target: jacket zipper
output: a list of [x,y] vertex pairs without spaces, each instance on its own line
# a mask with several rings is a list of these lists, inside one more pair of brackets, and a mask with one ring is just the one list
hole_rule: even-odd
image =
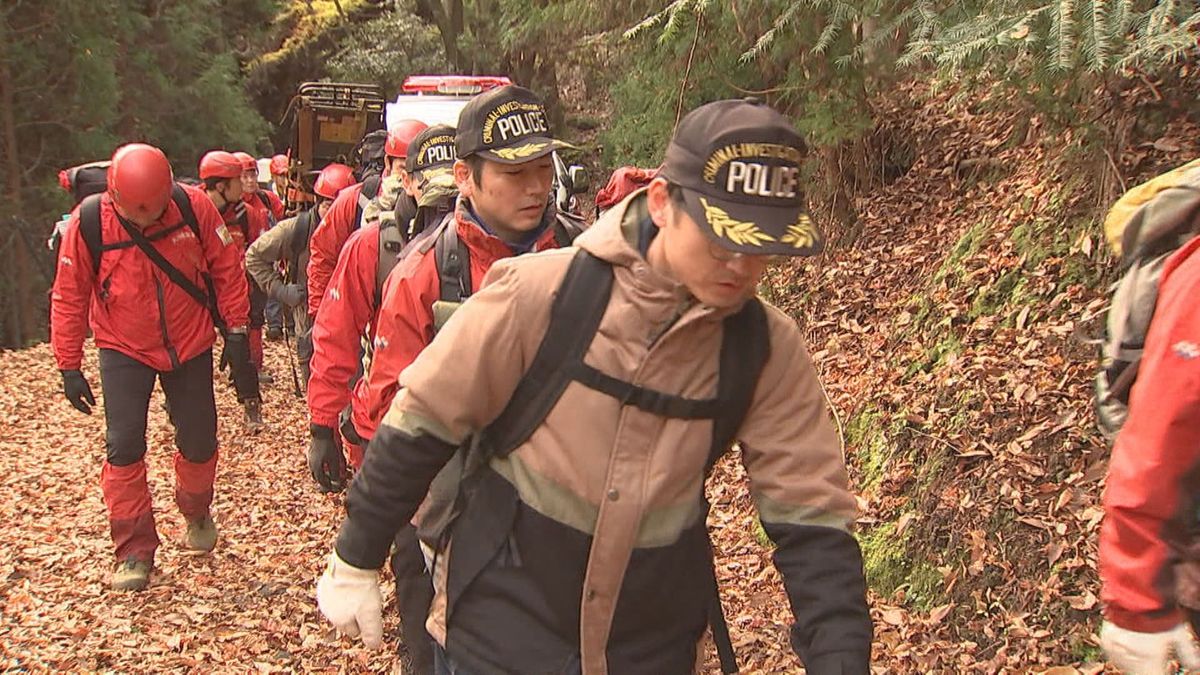
[[177,353],[170,339],[166,322],[164,293],[162,285],[159,279],[155,275],[154,279],[160,320],[159,322],[164,346],[166,348],[171,364],[173,370],[180,368],[180,364]]

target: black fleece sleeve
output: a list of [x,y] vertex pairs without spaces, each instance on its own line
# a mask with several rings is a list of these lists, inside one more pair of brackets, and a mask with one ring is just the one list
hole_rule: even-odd
[[777,568],[782,575],[795,620],[791,633],[791,644],[811,675],[868,675],[873,631],[867,604],[861,551],[855,539],[845,531],[828,527],[764,523],[764,529],[777,546],[774,558]]
[[338,556],[349,564],[362,569],[376,569],[383,565],[395,536],[402,526],[409,522],[425,497],[434,478],[452,457],[458,447],[430,435],[422,434],[415,437],[387,425],[381,425],[366,450],[364,464],[350,486],[347,498],[347,516],[342,525],[335,547]]

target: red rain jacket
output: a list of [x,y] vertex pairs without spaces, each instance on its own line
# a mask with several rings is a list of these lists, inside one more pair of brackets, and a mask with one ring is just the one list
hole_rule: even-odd
[[312,330],[313,353],[310,364],[311,372],[307,395],[311,423],[336,428],[339,414],[350,401],[352,379],[357,372],[363,335],[369,340],[374,338],[375,290],[379,250],[379,225],[377,221],[351,234],[342,250],[327,288],[328,300],[319,306]]
[[1120,627],[1141,632],[1160,632],[1184,621],[1176,602],[1176,571],[1173,551],[1188,547],[1195,535],[1197,518],[1195,498],[1200,495],[1200,313],[1195,305],[1200,289],[1200,236],[1172,255],[1164,267],[1155,313],[1147,337],[1138,377],[1132,389],[1128,418],[1113,447],[1104,497],[1105,517],[1100,534],[1099,559],[1106,618]]

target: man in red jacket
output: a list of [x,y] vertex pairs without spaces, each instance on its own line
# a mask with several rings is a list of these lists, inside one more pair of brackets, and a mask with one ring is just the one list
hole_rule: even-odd
[[[268,227],[268,220],[264,209],[251,208],[244,199],[245,193],[243,176],[247,165],[234,154],[216,149],[202,156],[199,168],[200,179],[204,182],[206,192],[222,216],[228,231],[236,243],[243,260],[247,249]],[[263,357],[262,334],[266,296],[247,275],[247,285],[250,308],[249,342],[252,361],[260,379],[265,383],[269,383],[272,377],[262,372]],[[261,411],[255,403],[247,404],[246,413],[248,422],[256,428],[261,423]]]
[[[233,152],[234,157],[241,163],[242,170],[241,179],[243,189],[242,198],[247,214],[248,220],[256,224],[251,226],[258,231],[246,241],[243,251],[259,236],[274,226],[283,215],[284,209],[282,201],[272,194],[259,188],[257,163],[254,157],[244,152]],[[261,380],[265,384],[273,383],[273,377],[263,369],[263,329],[266,322],[269,299],[264,291],[254,282],[253,278],[247,275],[251,300],[251,332],[250,336],[253,358]],[[278,319],[278,308],[274,308],[275,315]]]
[[[308,393],[310,427],[314,440],[310,448],[309,463],[313,476],[323,491],[341,491],[346,477],[345,459],[336,442],[334,429],[338,426],[339,416],[351,401],[352,393],[347,384],[352,382],[362,361],[360,351],[364,340],[371,345],[374,338],[376,314],[382,297],[382,279],[398,262],[398,254],[414,221],[400,224],[395,217],[369,223],[351,235],[343,248],[328,287],[329,298],[318,311],[312,330],[313,353]],[[454,128],[444,125],[427,128],[415,137],[406,164],[405,190],[412,199],[420,200],[425,189],[452,184],[451,168],[454,161]],[[362,450],[352,433],[345,443],[350,465],[356,468],[362,463]],[[445,217],[447,211],[431,204],[419,211],[413,220]]]
[[281,199],[271,191],[261,189],[258,180],[258,164],[254,157],[248,153],[235,151],[234,155],[242,163],[243,171],[242,177],[243,191],[243,200],[250,206],[265,211],[271,228],[284,216],[284,205]]
[[216,545],[217,531],[210,512],[217,459],[216,418],[212,373],[215,315],[226,329],[225,357],[231,364],[240,396],[258,398],[247,342],[248,301],[241,255],[209,199],[198,189],[176,185],[169,162],[159,149],[141,143],[120,147],[112,157],[107,193],[87,198],[72,215],[63,240],[52,305],[53,346],[66,397],[79,410],[88,415],[96,401],[81,370],[83,343],[90,325],[98,348],[106,427],[106,458],[100,476],[118,563],[111,582],[118,591],[146,588],[158,543],[144,461],[148,404],[156,379],[161,383],[175,430],[176,503],[188,522],[184,545],[193,550],[208,551]]
[[1172,652],[1186,669],[1200,668],[1200,653],[1176,597],[1179,551],[1188,545],[1198,526],[1197,498],[1200,494],[1200,315],[1196,303],[1200,288],[1200,237],[1196,237],[1173,255],[1164,266],[1154,316],[1146,339],[1138,377],[1132,389],[1128,418],[1113,447],[1104,499],[1105,516],[1099,541],[1099,561],[1106,620],[1101,631],[1101,642],[1110,659],[1128,673],[1165,675]]
[[[384,177],[375,176],[344,190],[340,193],[312,236],[310,243],[310,256],[307,272],[309,314],[314,317],[323,299],[342,248],[349,236],[362,225],[361,219],[363,211],[379,192]],[[395,172],[402,172],[408,145],[428,125],[417,120],[403,120],[389,133],[385,146],[385,177]]]
[[[397,391],[399,373],[412,362],[431,341],[452,306],[442,296],[443,275],[439,273],[438,240],[450,229],[461,246],[463,274],[453,281],[465,297],[477,291],[487,271],[496,261],[520,254],[560,247],[571,240],[549,200],[554,168],[551,152],[569,145],[551,137],[542,100],[530,90],[507,85],[476,96],[461,112],[455,139],[456,159],[452,172],[460,194],[453,214],[401,261],[387,278],[376,322],[373,358],[368,372],[355,388],[352,428],[365,449]],[[402,527],[395,539],[390,565],[395,577],[403,641],[419,668],[431,669],[432,649],[412,653],[413,645],[431,646],[431,639],[423,629],[434,593],[413,526]],[[311,453],[336,453],[335,438],[314,426]]]
[[[510,256],[567,245],[573,237],[564,230],[560,215],[548,203],[554,170],[551,152],[570,145],[550,138],[541,99],[530,90],[510,84],[479,95],[463,108],[457,130],[454,175],[460,194],[454,216],[457,237],[467,252],[463,275],[463,298],[475,292],[492,263]],[[449,308],[441,299],[442,277],[439,273],[435,235],[423,240],[418,249],[401,261],[387,281],[377,323],[374,357],[364,383],[356,388],[356,405],[353,412],[354,427],[363,441],[368,442],[396,394],[398,376],[432,340],[445,318],[435,311],[435,304]],[[505,137],[497,125],[503,110],[525,110],[536,120],[527,126],[511,125],[512,135]],[[528,137],[538,138],[538,142],[526,142]]]

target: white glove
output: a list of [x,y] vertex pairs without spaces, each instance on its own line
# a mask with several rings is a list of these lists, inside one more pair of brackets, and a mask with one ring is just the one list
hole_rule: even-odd
[[382,647],[382,597],[378,584],[378,572],[354,567],[342,560],[334,551],[330,556],[329,564],[317,584],[317,600],[320,611],[340,632],[352,638],[360,635],[365,646],[371,649]]
[[1180,624],[1169,630],[1156,633],[1141,633],[1122,628],[1106,621],[1102,626],[1100,634],[1102,646],[1111,662],[1130,675],[1169,675],[1168,663],[1173,653],[1183,667],[1187,670],[1200,668],[1200,651],[1188,626]]

